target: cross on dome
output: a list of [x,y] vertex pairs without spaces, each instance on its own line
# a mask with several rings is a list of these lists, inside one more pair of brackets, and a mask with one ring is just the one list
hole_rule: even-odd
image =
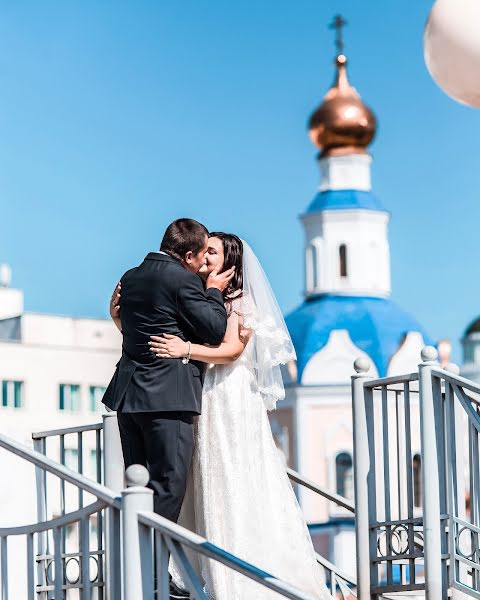
[[338,53],[339,54],[343,54],[344,46],[343,37],[343,33],[342,28],[349,23],[340,15],[336,15],[333,20],[329,27],[331,29],[335,29],[336,31],[335,43]]

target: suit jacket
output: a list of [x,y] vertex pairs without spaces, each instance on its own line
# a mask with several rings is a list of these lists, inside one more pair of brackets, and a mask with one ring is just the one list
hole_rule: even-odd
[[195,343],[219,344],[223,339],[226,329],[227,317],[221,292],[215,289],[205,290],[199,277],[185,269],[179,261],[167,255],[152,251],[146,257],[142,264],[126,272],[121,279],[121,307],[120,314],[123,338],[122,355],[112,379],[104,395],[103,402],[109,409],[125,412],[190,411],[200,415],[203,378],[205,364],[194,361],[184,365],[181,359],[159,359],[151,352],[148,344],[151,335],[170,333]]

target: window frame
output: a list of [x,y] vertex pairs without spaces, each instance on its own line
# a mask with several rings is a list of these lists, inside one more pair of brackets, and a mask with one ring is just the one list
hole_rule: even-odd
[[1,408],[8,408],[16,410],[22,409],[25,405],[24,396],[24,381],[13,379],[2,379],[1,394],[1,400],[0,404]]
[[[58,411],[65,413],[78,413],[82,411],[81,390],[81,384],[65,383],[58,383]],[[65,393],[67,389],[69,393],[66,397]],[[72,391],[76,394],[72,397]]]

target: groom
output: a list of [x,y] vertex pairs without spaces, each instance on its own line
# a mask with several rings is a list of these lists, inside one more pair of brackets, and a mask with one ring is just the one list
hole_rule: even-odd
[[169,225],[164,235],[159,252],[150,252],[139,266],[127,271],[121,279],[121,302],[120,319],[123,338],[122,355],[102,401],[108,408],[117,411],[125,468],[133,464],[142,464],[148,468],[150,476],[149,486],[154,490],[154,507],[156,512],[173,521],[177,521],[185,493],[187,478],[193,451],[193,416],[200,414],[204,365],[188,359],[159,359],[149,349],[150,336],[165,333],[173,334],[191,342],[218,345],[224,338],[227,320],[222,293],[233,276],[233,269],[220,274],[213,272],[208,279],[205,290],[197,272],[203,265],[208,243],[208,230],[194,219],[178,219]]

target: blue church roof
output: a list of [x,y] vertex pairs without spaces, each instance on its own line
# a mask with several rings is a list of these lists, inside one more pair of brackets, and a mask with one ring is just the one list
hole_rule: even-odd
[[327,343],[331,330],[347,329],[354,344],[371,357],[381,378],[386,375],[389,361],[398,348],[406,334],[410,332],[421,332],[426,344],[432,344],[431,340],[422,327],[408,314],[389,299],[366,297],[323,295],[314,299],[308,300],[286,317],[286,322],[297,353],[298,376],[300,381],[306,365],[312,356],[320,350]]
[[386,211],[378,200],[370,191],[346,190],[327,190],[318,192],[307,209],[307,213],[315,212],[323,210],[362,209],[377,211]]

